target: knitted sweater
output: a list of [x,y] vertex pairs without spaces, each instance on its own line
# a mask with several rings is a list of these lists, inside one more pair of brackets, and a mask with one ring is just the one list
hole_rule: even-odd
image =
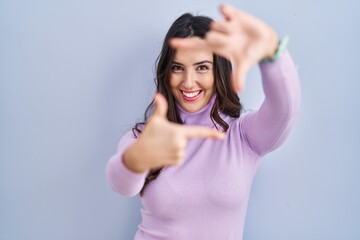
[[[276,62],[259,63],[265,98],[259,110],[244,113],[237,119],[223,114],[219,115],[230,125],[224,140],[202,139],[193,139],[188,142],[183,163],[178,166],[165,166],[157,178],[148,184],[141,199],[142,205],[141,211],[142,219],[135,236],[135,240],[157,240],[161,239],[182,240],[186,239],[229,240],[238,240],[242,239],[245,218],[253,179],[258,167],[261,157],[279,147],[286,139],[298,114],[300,105],[300,85],[296,68],[287,50]],[[122,161],[122,155],[125,149],[136,140],[130,131],[121,138],[118,146],[117,153],[111,157],[106,166],[106,172],[108,180],[113,190],[125,196],[134,196],[138,194],[144,183],[147,173],[136,173],[127,168]],[[187,112],[178,105],[181,118],[186,125],[197,125],[215,127],[210,117],[210,111],[217,95],[214,95],[206,106],[199,111],[194,113]]]

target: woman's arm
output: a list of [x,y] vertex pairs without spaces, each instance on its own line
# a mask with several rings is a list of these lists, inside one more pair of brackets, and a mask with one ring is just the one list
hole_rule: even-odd
[[114,191],[119,193],[122,195],[131,197],[137,195],[143,187],[148,171],[142,172],[138,172],[134,169],[132,170],[129,168],[131,164],[124,164],[124,154],[125,150],[133,144],[136,140],[131,130],[129,132],[124,135],[119,142],[118,146],[117,153],[110,158],[106,166],[106,175],[109,183]]
[[259,63],[262,77],[262,81],[265,97],[264,101],[258,111],[248,113],[243,116],[240,122],[243,136],[253,151],[261,156],[279,147],[285,140],[289,133],[298,114],[300,106],[300,97],[301,99],[299,77],[296,68],[288,51],[286,50],[279,59],[273,62],[263,63]]

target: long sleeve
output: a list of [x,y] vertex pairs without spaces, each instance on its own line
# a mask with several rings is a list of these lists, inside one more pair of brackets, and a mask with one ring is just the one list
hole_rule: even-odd
[[123,136],[119,142],[118,146],[117,153],[110,158],[107,163],[106,168],[106,175],[109,183],[114,191],[119,193],[122,195],[130,197],[137,195],[143,187],[148,172],[140,173],[136,173],[127,168],[124,164],[122,156],[127,147],[131,145],[137,139],[133,135],[131,130]]
[[262,77],[262,81],[265,98],[259,110],[245,114],[241,121],[241,127],[243,136],[252,150],[260,156],[272,151],[279,147],[287,138],[297,116],[300,108],[300,101],[301,97],[299,77],[296,68],[287,49],[280,58],[273,62],[259,64]]

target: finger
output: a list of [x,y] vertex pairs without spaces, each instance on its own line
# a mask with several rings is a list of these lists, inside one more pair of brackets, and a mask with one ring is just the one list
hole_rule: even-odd
[[218,21],[213,21],[211,24],[211,29],[218,32],[222,33],[229,34],[233,32],[232,29],[233,29],[230,25],[230,23],[224,20],[220,20]]
[[208,45],[205,40],[198,37],[193,37],[189,38],[173,38],[170,40],[170,44],[173,48],[182,49],[208,49]]
[[222,4],[220,7],[220,11],[225,18],[225,19],[230,20],[231,20],[235,19],[245,27],[245,26],[251,29],[254,25],[258,25],[260,23],[259,19],[258,19],[250,14],[240,10],[234,7],[229,4]]
[[208,44],[209,48],[214,51],[220,48],[224,48],[224,46],[228,45],[228,37],[224,34],[219,32],[211,31],[207,33],[205,40]]
[[229,4],[222,4],[220,7],[220,11],[223,16],[224,16],[226,20],[230,20],[234,19],[238,15],[239,11],[238,9]]
[[229,60],[231,60],[231,56],[229,55],[233,52],[229,49],[229,37],[223,33],[216,32],[214,31],[210,31],[206,36],[206,40],[208,44],[209,48],[209,50],[213,51],[214,53],[223,57]]
[[218,131],[218,130],[205,127],[189,126],[181,126],[182,130],[185,135],[185,137],[189,139],[196,138],[211,138],[215,139],[222,140],[224,139],[225,135],[224,133]]
[[155,110],[153,114],[156,116],[162,117],[165,118],[167,117],[167,114],[168,104],[164,96],[160,93],[156,93],[154,97],[155,105]]

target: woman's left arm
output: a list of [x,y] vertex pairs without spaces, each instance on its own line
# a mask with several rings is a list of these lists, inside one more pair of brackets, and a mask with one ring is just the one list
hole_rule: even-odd
[[300,97],[301,99],[299,77],[294,63],[287,49],[276,61],[259,64],[262,77],[262,81],[265,98],[259,110],[247,113],[241,118],[241,130],[244,138],[252,150],[260,156],[262,156],[269,152],[274,150],[284,142],[289,133],[298,114],[300,107]]

